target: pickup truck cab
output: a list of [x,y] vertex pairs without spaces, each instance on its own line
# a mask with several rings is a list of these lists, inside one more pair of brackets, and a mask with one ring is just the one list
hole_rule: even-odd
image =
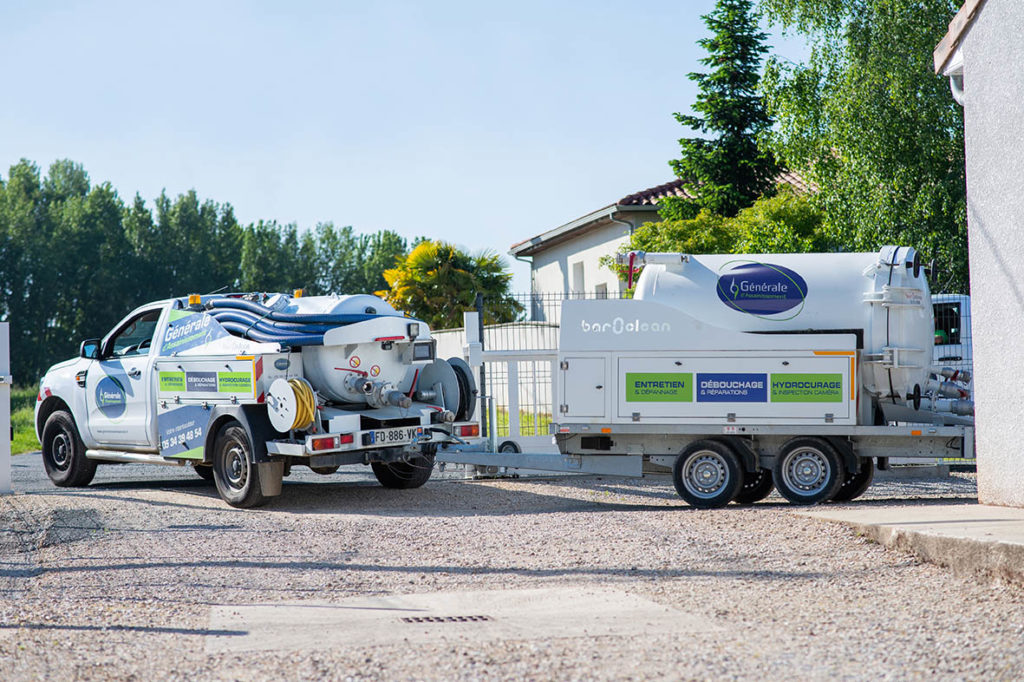
[[328,475],[344,464],[369,464],[384,487],[417,488],[429,479],[437,446],[478,435],[479,426],[471,421],[476,392],[471,371],[460,361],[435,359],[435,345],[425,324],[400,314],[381,299],[371,296],[298,297],[263,293],[189,297],[152,302],[136,308],[102,338],[82,341],[78,357],[52,366],[41,379],[34,421],[47,473],[57,486],[87,486],[100,463],[137,462],[193,467],[199,476],[214,481],[222,498],[233,506],[253,507],[280,493],[282,478],[297,464]]

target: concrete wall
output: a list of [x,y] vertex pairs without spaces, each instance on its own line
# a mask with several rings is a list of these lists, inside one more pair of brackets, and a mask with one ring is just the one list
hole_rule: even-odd
[[1024,42],[1020,33],[1024,23],[1024,3],[1019,0],[988,0],[963,43],[969,239],[973,320],[979,502],[1024,507],[1024,402],[1019,384],[1024,374]]
[[[625,242],[629,234],[629,227],[608,221],[602,221],[579,236],[556,245],[534,256],[532,268],[532,291],[545,293],[562,292],[595,292],[599,285],[604,285],[609,293],[620,292],[620,283],[614,272],[599,265],[599,257],[614,254],[620,244]],[[574,266],[582,268],[582,282],[574,280]]]

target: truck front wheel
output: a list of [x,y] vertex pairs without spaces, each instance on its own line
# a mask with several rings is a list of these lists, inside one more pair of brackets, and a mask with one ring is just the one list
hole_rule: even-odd
[[267,498],[262,494],[259,477],[259,468],[253,464],[251,457],[252,447],[245,429],[235,421],[221,427],[216,437],[214,446],[213,467],[214,480],[219,494],[229,505],[240,508],[249,508],[258,506],[266,502]]
[[672,474],[674,485],[679,495],[690,505],[701,509],[718,508],[728,505],[738,494],[743,484],[743,474],[739,459],[733,450],[723,443],[712,440],[698,440],[687,446],[675,461]]
[[41,442],[44,467],[48,476],[55,485],[61,487],[79,487],[88,485],[94,477],[97,465],[95,461],[86,458],[85,448],[71,414],[61,410],[51,414],[44,425]]
[[435,449],[425,447],[422,455],[412,457],[408,461],[387,463],[381,462],[372,462],[371,467],[376,477],[383,487],[394,489],[411,489],[420,487],[425,484],[430,477],[434,466]]

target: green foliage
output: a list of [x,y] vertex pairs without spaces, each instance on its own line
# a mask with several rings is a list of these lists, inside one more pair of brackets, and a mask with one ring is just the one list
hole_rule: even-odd
[[422,241],[393,268],[386,270],[383,275],[391,289],[376,292],[396,308],[424,321],[433,329],[445,329],[462,326],[462,311],[474,309],[475,296],[478,292],[484,295],[484,324],[511,322],[519,318],[524,311],[523,306],[510,295],[509,288],[512,276],[499,256],[491,252],[471,255],[448,243],[437,241]]
[[39,450],[39,443],[36,437],[34,427],[34,406],[38,392],[36,386],[16,387],[11,391],[11,425],[14,431],[14,436],[11,443],[11,454],[17,454]]
[[850,250],[874,250],[887,243],[915,246],[927,258],[935,258],[942,287],[963,292],[968,289],[965,177],[962,110],[951,98],[946,80],[932,72],[932,52],[960,3],[949,0],[761,0],[770,19],[807,36],[812,47],[808,64],[792,65],[770,59],[762,82],[770,112],[779,121],[770,143],[788,166],[803,169],[820,186],[819,203],[824,213],[824,229],[831,243]]
[[[797,194],[790,186],[780,186],[774,196],[763,197],[731,218],[703,210],[693,219],[645,223],[635,230],[629,241],[619,248],[620,254],[632,251],[659,252],[674,252],[696,254],[731,253],[769,253],[814,252],[832,250],[833,245],[823,228],[823,215],[813,195]],[[627,268],[612,265],[612,258],[601,261],[618,271],[621,279],[626,279]]]
[[717,214],[732,216],[764,194],[772,192],[778,168],[771,152],[759,147],[758,138],[770,129],[772,122],[765,110],[757,87],[762,56],[769,50],[764,43],[766,35],[759,30],[757,13],[753,11],[753,0],[718,0],[715,9],[703,18],[713,35],[698,42],[709,54],[700,62],[711,70],[706,73],[690,73],[689,78],[697,83],[699,91],[693,110],[699,115],[674,114],[676,120],[700,135],[696,137],[680,139],[682,158],[669,162],[677,176],[685,181],[684,187],[695,201],[678,198],[664,202],[662,217],[668,220],[696,219],[696,211],[687,203],[696,203],[698,207]]
[[386,230],[370,235],[355,235],[350,227],[335,228],[332,223],[321,223],[310,233],[305,247],[311,249],[311,260],[315,265],[315,279],[306,283],[311,293],[325,293],[334,292],[350,294],[371,293],[387,286],[382,273],[387,269],[395,266],[398,259],[404,257],[408,251],[406,240],[393,231]]
[[830,251],[835,250],[822,228],[822,212],[817,208],[815,196],[806,194],[797,194],[790,186],[780,186],[777,195],[760,199],[750,207],[740,212],[731,222],[731,229],[738,237],[731,249],[732,253],[801,253]]
[[[172,198],[163,193],[150,206],[137,194],[127,206],[109,183],[94,185],[81,165],[65,160],[55,162],[44,177],[36,165],[24,159],[11,167],[6,183],[0,176],[0,319],[11,323],[12,373],[18,381],[32,382],[56,361],[75,355],[81,339],[101,336],[134,307],[145,302],[192,293],[209,293],[222,290],[287,291],[302,287],[310,293],[371,293],[388,286],[382,273],[407,254],[406,240],[388,229],[371,235],[354,234],[350,227],[336,228],[328,222],[301,233],[297,226],[260,221],[244,227],[238,223],[231,205],[200,199],[194,190]],[[511,279],[496,256],[482,256],[474,261],[478,282],[495,292],[497,282]],[[499,317],[514,309],[498,298],[492,314]]]

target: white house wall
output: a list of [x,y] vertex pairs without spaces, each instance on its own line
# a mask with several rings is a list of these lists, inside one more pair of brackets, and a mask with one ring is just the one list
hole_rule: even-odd
[[[629,227],[618,223],[605,222],[598,224],[576,237],[546,249],[533,257],[532,276],[532,291],[540,293],[573,292],[595,292],[601,284],[611,293],[621,291],[620,283],[615,273],[599,264],[600,257],[615,254],[618,247],[628,239]],[[573,268],[574,264],[583,264],[583,282],[573,282]]]
[[1024,507],[1024,458],[1021,445],[1020,377],[1024,377],[1024,239],[1024,209],[1020,192],[1024,182],[1024,45],[1021,41],[1021,28],[1024,24],[1024,4],[1017,0],[988,0],[964,40],[964,91],[970,267],[973,320],[979,502]]

